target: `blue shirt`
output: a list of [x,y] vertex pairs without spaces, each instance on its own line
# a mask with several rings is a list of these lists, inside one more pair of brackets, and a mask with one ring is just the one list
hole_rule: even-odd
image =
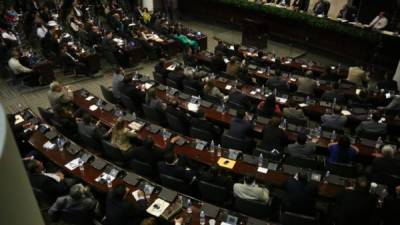
[[357,155],[357,151],[353,148],[351,146],[347,152],[348,156],[348,160],[347,162],[343,161],[338,161],[339,159],[339,145],[337,144],[333,145],[331,145],[328,149],[329,153],[328,160],[327,158],[328,163],[348,163],[352,161],[355,157]]

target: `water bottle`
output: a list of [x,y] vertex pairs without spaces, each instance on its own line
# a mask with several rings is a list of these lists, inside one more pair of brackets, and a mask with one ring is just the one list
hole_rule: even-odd
[[334,129],[333,132],[331,134],[331,140],[329,141],[334,142],[336,139],[336,132]]
[[267,74],[270,74],[270,66],[267,66]]
[[261,152],[258,158],[258,167],[263,167],[263,155]]
[[335,109],[336,105],[336,101],[337,101],[336,97],[334,97],[332,105],[332,109]]
[[284,118],[281,123],[280,126],[281,129],[285,130],[286,128],[286,118]]
[[374,147],[377,149],[381,149],[379,148],[383,145],[383,141],[381,136],[379,136],[376,142],[376,146]]
[[277,89],[275,87],[274,91],[274,95],[277,96]]
[[192,212],[192,208],[191,199],[188,199],[187,202],[187,213],[191,214]]
[[163,138],[164,142],[166,142],[167,138],[166,131],[165,127],[163,130],[162,128],[162,134],[161,134]]
[[150,188],[148,185],[145,185],[144,190],[143,189],[146,199],[150,199],[151,195]]
[[225,103],[222,103],[221,110],[222,108],[222,114],[225,114],[226,108]]
[[132,116],[133,120],[136,120],[136,113],[134,112],[133,111]]
[[218,144],[217,151],[217,156],[220,157],[221,157],[222,153],[221,146],[222,145]]
[[310,97],[308,95],[306,98],[306,104],[308,105],[310,102]]
[[107,186],[109,189],[112,188],[112,180],[111,179],[107,179]]
[[79,162],[79,169],[82,173],[84,170],[84,161],[80,159]]
[[200,225],[205,225],[206,219],[205,218],[205,214],[203,210],[201,210],[200,215]]
[[327,184],[328,182],[328,178],[330,175],[330,171],[328,170],[325,175],[324,179],[324,183]]
[[266,86],[262,85],[261,90],[261,94],[264,95],[265,93],[265,87]]
[[57,138],[57,141],[56,142],[58,147],[60,151],[63,151],[63,145],[61,137]]
[[210,144],[210,152],[213,153],[214,153],[215,148],[215,144],[213,139]]
[[317,129],[317,138],[320,138],[322,134],[322,128],[320,125]]

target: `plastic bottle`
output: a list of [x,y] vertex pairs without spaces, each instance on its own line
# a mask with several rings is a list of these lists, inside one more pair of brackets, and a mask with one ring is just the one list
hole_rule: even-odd
[[334,129],[331,135],[331,140],[329,141],[334,142],[336,139],[336,132]]
[[380,149],[380,148],[383,144],[383,142],[382,137],[379,136],[376,142],[376,147],[375,145],[376,149]]
[[214,153],[215,148],[215,144],[213,139],[210,144],[210,152],[213,153]]
[[258,167],[263,167],[263,155],[261,152],[258,158]]
[[205,214],[203,210],[201,210],[200,215],[200,225],[205,225],[206,219],[205,218]]
[[222,152],[221,147],[221,146],[222,145],[218,144],[217,151],[217,156],[220,157],[221,157],[222,153],[221,150]]
[[310,102],[310,97],[308,95],[306,98],[306,104],[308,105]]
[[187,213],[191,214],[192,212],[192,208],[191,199],[188,199],[187,202]]

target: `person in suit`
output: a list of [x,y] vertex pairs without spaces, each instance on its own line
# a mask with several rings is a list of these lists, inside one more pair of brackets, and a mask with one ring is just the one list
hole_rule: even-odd
[[357,10],[350,4],[345,4],[341,10],[339,12],[337,18],[345,19],[346,20],[349,22],[354,22],[356,19],[357,14]]
[[383,225],[397,225],[400,220],[400,186],[396,186],[398,187],[395,187],[395,193],[391,194],[390,194],[386,197],[385,198],[383,202],[383,208],[382,212],[383,212],[382,218],[383,222]]
[[336,97],[336,103],[341,104],[345,103],[345,97],[339,89],[339,84],[336,82],[335,82],[331,85],[332,89],[330,90],[325,91],[321,97],[321,100],[326,101],[333,102]]
[[337,130],[343,130],[347,121],[347,117],[341,115],[341,107],[337,106],[333,109],[333,114],[325,113],[325,114],[321,116],[321,126]]
[[153,148],[154,142],[152,138],[146,138],[141,146],[133,147],[131,157],[132,155],[132,158],[149,164],[153,166],[154,167],[156,167],[158,162],[162,159],[162,155],[160,151],[158,151]]
[[183,88],[183,81],[185,78],[185,76],[183,72],[184,71],[182,67],[178,66],[177,66],[174,71],[170,72],[168,75],[168,79],[169,79],[176,82],[177,86],[177,89],[182,90]]
[[195,173],[192,169],[187,166],[183,159],[181,159],[172,151],[166,151],[164,155],[164,161],[159,162],[158,165],[158,169],[160,174],[164,174],[173,177],[180,179],[187,183],[192,183],[196,178]]
[[313,143],[307,142],[307,135],[303,133],[299,133],[301,134],[298,134],[296,143],[292,144],[289,144],[287,148],[287,152],[290,156],[299,157],[311,157],[315,151],[316,149],[316,145]]
[[163,78],[163,82],[165,85],[165,82],[169,72],[168,71],[166,68],[166,60],[165,58],[161,58],[157,64],[156,64],[154,68],[155,72],[161,74]]
[[200,174],[199,180],[202,181],[213,184],[218,186],[225,187],[227,191],[232,191],[233,185],[234,184],[231,176],[229,175],[221,169],[217,165],[213,165],[207,170]]
[[288,83],[284,80],[283,80],[279,74],[279,72],[276,72],[269,77],[266,83],[266,86],[271,89],[273,90],[275,89],[278,91],[282,91],[284,92],[289,90],[289,88]]
[[190,122],[191,118],[189,114],[185,113],[179,106],[179,103],[176,101],[172,101],[171,104],[168,105],[165,112],[168,114],[173,115],[179,119],[186,128],[189,128],[190,126]]
[[309,4],[309,0],[294,0],[292,6],[293,7],[295,11],[302,11],[307,12],[308,10]]
[[88,216],[89,217],[94,216],[99,210],[99,204],[98,202],[90,191],[89,187],[83,185],[79,183],[74,185],[70,189],[69,194],[58,198],[49,209],[48,212],[50,217],[54,221],[58,220],[62,214],[70,212],[74,213],[79,212]]
[[117,60],[114,53],[115,51],[113,40],[113,34],[111,31],[107,31],[101,43],[101,50],[103,54],[105,60],[111,65],[115,65],[117,64]]
[[125,74],[125,73],[122,67],[119,67],[114,70],[112,78],[112,91],[113,95],[116,99],[120,99],[121,97],[121,87],[123,86],[123,82]]
[[264,126],[263,132],[262,145],[261,143],[262,148],[271,151],[275,149],[282,152],[282,150],[286,147],[288,143],[288,139],[287,135],[284,130],[282,130],[279,126],[282,120],[278,117],[273,117],[265,127]]
[[301,214],[306,215],[315,216],[316,210],[316,203],[315,198],[318,192],[317,187],[313,185],[308,182],[308,178],[306,174],[302,172],[298,172],[294,177],[290,177],[284,184],[285,194],[282,203],[282,210]]
[[386,174],[387,175],[391,175],[400,174],[400,160],[396,158],[395,157],[395,151],[391,145],[384,145],[381,150],[383,157],[378,157],[374,159],[371,165],[370,170],[370,177],[373,179],[379,178]]
[[105,225],[138,225],[140,222],[146,215],[147,202],[143,191],[139,190],[138,197],[139,195],[139,199],[134,203],[127,198],[130,193],[130,189],[123,183],[119,183],[121,184],[116,185],[112,190],[108,192],[106,201],[105,214],[106,218],[105,221]]
[[77,122],[77,125],[78,133],[84,136],[85,137],[91,137],[95,140],[100,141],[100,140],[105,134],[105,132],[104,131],[100,129],[101,122],[99,121],[96,122],[96,124],[93,124],[89,115],[88,114],[84,114],[82,117],[82,119]]
[[351,144],[349,137],[345,136],[346,135],[342,135],[338,138],[338,142],[334,142],[329,144],[328,146],[328,150],[329,154],[327,160],[328,163],[340,163],[347,164],[352,162],[356,156],[358,154],[359,150],[356,146],[352,145]]
[[117,147],[124,153],[132,152],[131,151],[132,149],[131,138],[138,136],[134,130],[130,130],[124,126],[124,122],[122,118],[120,117],[112,128],[111,131],[111,144],[115,145]]
[[228,134],[229,135],[236,138],[246,140],[244,139],[249,139],[251,138],[251,134],[253,130],[253,125],[247,119],[245,111],[241,110],[238,110],[236,116],[231,120],[229,129]]
[[49,197],[54,199],[67,193],[69,186],[64,180],[64,174],[58,170],[56,173],[49,173],[45,172],[44,167],[42,162],[38,160],[33,159],[25,162],[26,168],[28,172],[28,177],[32,187],[39,190]]
[[267,97],[266,97],[265,101],[260,102],[260,103],[257,108],[258,110],[257,114],[260,116],[267,117],[265,118],[270,118],[274,116],[280,116],[281,114],[281,110],[279,106],[276,102],[276,99],[274,94],[272,94]]
[[240,67],[240,65],[236,57],[232,56],[230,59],[230,60],[226,65],[226,69],[225,73],[232,76],[237,77],[239,73]]
[[287,105],[288,103],[288,107],[285,107],[283,110],[283,116],[286,118],[305,119],[307,119],[307,118],[304,113],[302,109],[298,107],[298,105],[293,99],[289,99]]
[[48,98],[50,104],[53,109],[57,107],[58,106],[63,106],[67,105],[71,103],[71,97],[67,95],[68,89],[67,87],[63,87],[59,82],[55,81],[53,81],[50,85],[50,89],[47,94]]
[[310,76],[313,74],[309,71],[307,71],[306,74],[306,76],[298,78],[296,83],[297,85],[297,92],[308,96],[314,96],[314,90],[316,89],[317,85],[316,81],[315,80],[310,78]]
[[211,61],[211,65],[212,71],[216,73],[220,73],[221,71],[225,71],[226,69],[226,63],[224,62],[222,53],[217,53],[212,57]]
[[313,11],[314,15],[322,15],[326,17],[328,14],[330,7],[330,2],[326,0],[318,0],[315,4],[313,8]]
[[387,131],[387,124],[385,123],[380,123],[381,116],[379,112],[374,112],[372,115],[372,116],[371,120],[365,121],[363,121],[356,127],[355,134],[358,136],[368,133],[369,134],[375,134],[383,136],[386,135]]
[[186,75],[182,82],[183,86],[191,87],[197,91],[197,93],[202,94],[203,90],[203,86],[200,80],[199,81],[199,77],[194,77],[192,73],[190,73]]
[[213,140],[218,140],[223,130],[219,127],[215,125],[211,122],[206,119],[204,112],[199,112],[196,114],[197,115],[192,117],[190,122],[191,126],[202,130],[208,131],[213,136]]
[[44,37],[41,41],[42,51],[44,56],[48,59],[53,61],[58,58],[60,50],[60,46],[58,40],[58,35],[57,35],[55,27],[49,27],[49,29],[47,33],[46,33]]
[[29,77],[29,81],[28,84],[33,86],[39,84],[39,82],[38,78],[35,74],[31,68],[26,67],[21,64],[20,59],[19,61],[20,56],[17,50],[13,50],[11,53],[12,57],[8,60],[8,66],[13,74],[17,77],[21,77],[24,76]]
[[254,176],[245,176],[244,181],[243,183],[235,183],[233,187],[233,192],[235,196],[241,198],[241,199],[252,200],[256,200],[265,202],[269,202],[270,200],[269,190],[266,188],[260,187],[256,184]]
[[368,77],[366,73],[361,66],[355,66],[353,67],[349,67],[348,74],[346,80],[354,84],[359,87],[363,87],[365,82],[369,81],[368,80]]
[[384,80],[381,80],[377,82],[377,87],[382,90],[382,89],[386,91],[398,91],[398,87],[397,82],[390,78],[391,77],[387,74],[384,75]]
[[216,97],[222,100],[223,99],[227,97],[215,86],[213,81],[212,80],[208,80],[205,85],[203,89],[203,93],[210,96]]
[[375,209],[377,203],[376,198],[369,194],[368,189],[368,183],[366,179],[360,176],[357,180],[355,188],[351,187],[347,187],[344,191],[338,194],[335,199],[336,204],[333,213],[333,219],[337,225],[363,224],[369,224]]
[[289,7],[291,3],[291,1],[289,0],[277,0],[276,3],[277,4],[283,6]]
[[161,102],[161,100],[157,97],[156,92],[156,88],[150,88],[146,93],[145,102],[149,107],[161,114],[164,114],[165,109],[166,111],[167,106],[166,104]]
[[222,42],[224,41],[219,40],[217,44],[214,49],[214,54],[217,55],[217,54],[224,55],[226,52],[226,47],[224,43]]
[[251,111],[252,106],[250,97],[247,96],[243,94],[239,91],[232,91],[234,92],[230,93],[228,99],[227,104],[233,103],[236,105],[240,106],[243,110],[247,111]]

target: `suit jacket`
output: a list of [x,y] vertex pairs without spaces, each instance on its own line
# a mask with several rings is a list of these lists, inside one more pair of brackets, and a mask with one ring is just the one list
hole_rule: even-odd
[[317,192],[317,188],[315,186],[302,183],[291,176],[284,184],[285,196],[284,195],[282,206],[284,211],[288,211],[301,214],[311,215],[315,215],[315,201],[314,196]]
[[192,78],[190,78],[186,77],[183,81],[183,86],[187,86],[192,88],[196,90],[200,93],[203,91],[203,87],[201,83],[199,81]]
[[208,131],[209,132],[213,135],[214,139],[216,141],[221,133],[221,129],[213,124],[213,123],[207,120],[205,120],[193,117],[191,120],[191,126],[197,128]]
[[226,74],[228,74],[233,76],[237,76],[239,72],[240,69],[240,65],[237,63],[233,63],[229,62],[228,64],[227,62],[226,68],[226,72],[225,70]]
[[45,194],[52,198],[55,198],[60,196],[66,194],[68,190],[68,186],[63,182],[58,182],[55,180],[43,174],[29,174],[29,179],[32,186],[32,187],[36,188],[40,190]]
[[56,202],[52,205],[48,211],[49,214],[51,218],[57,219],[61,212],[74,212],[78,211],[83,213],[87,213],[89,215],[90,213],[94,213],[94,211],[96,207],[97,202],[94,198],[93,196],[85,196],[84,198],[76,200],[71,197],[72,196],[67,195],[57,198]]
[[251,200],[256,200],[261,201],[268,202],[270,198],[269,195],[269,190],[266,188],[262,188],[257,185],[251,185],[240,183],[235,183],[233,187],[234,195],[242,199]]
[[379,89],[384,89],[385,91],[388,90],[397,91],[398,89],[397,82],[396,82],[393,80],[381,80],[383,81],[378,81],[377,85]]
[[180,109],[178,109],[169,105],[168,104],[166,111],[166,113],[168,113],[177,117],[178,117],[181,122],[188,127],[190,126],[190,116],[188,116],[185,112]]
[[336,98],[336,102],[339,103],[344,103],[345,101],[344,95],[338,90],[328,90],[330,91],[325,91],[323,95],[321,96],[321,100],[333,102],[334,98]]
[[378,178],[386,174],[392,175],[396,175],[400,174],[400,160],[398,159],[387,157],[384,157],[380,158],[375,158],[372,163],[371,166],[371,176],[374,178]]
[[295,143],[293,144],[289,144],[287,149],[287,153],[291,156],[298,157],[308,157],[312,156],[316,149],[316,145],[312,143],[306,143],[303,145],[297,144],[299,143]]
[[309,0],[296,0],[294,1],[292,6],[294,7],[298,7],[298,9],[306,12],[307,11],[308,11],[309,4]]
[[233,91],[229,96],[228,104],[229,102],[233,102],[241,106],[247,111],[249,111],[251,107],[251,102],[249,98],[249,97],[246,96],[238,91]]
[[195,175],[194,171],[190,170],[186,170],[184,166],[179,165],[179,163],[176,165],[171,165],[167,164],[163,161],[158,163],[158,167],[160,175],[161,174],[163,174],[180,179],[184,181],[185,182],[191,182],[193,179]]
[[112,92],[114,97],[118,99],[120,99],[121,93],[121,87],[123,86],[123,82],[124,76],[121,74],[113,74],[112,79]]
[[324,114],[321,118],[322,126],[325,127],[330,127],[328,128],[343,130],[346,123],[347,119],[345,116],[333,114]]
[[253,130],[253,126],[249,121],[242,119],[237,118],[233,118],[230,123],[230,128],[228,134],[236,138],[243,139],[249,138]]
[[54,108],[58,106],[61,106],[70,102],[71,101],[68,97],[64,95],[64,92],[54,92],[49,90],[47,95],[48,97],[48,99],[52,108]]
[[315,95],[314,94],[314,90],[317,86],[316,81],[307,77],[299,77],[297,81],[297,92],[301,93],[311,96]]
[[140,146],[138,147],[134,147],[132,150],[132,155],[131,153],[132,158],[136,159],[140,161],[145,162],[153,166],[157,166],[158,160],[159,162],[162,158],[162,153],[152,148],[145,148],[144,146]]
[[364,121],[359,124],[356,129],[356,133],[357,135],[361,135],[364,133],[372,133],[385,135],[387,131],[387,124],[385,123],[379,123],[372,120],[368,120],[370,121]]
[[208,171],[205,172],[200,175],[200,176],[199,180],[219,186],[224,187],[229,191],[232,191],[233,185],[233,181],[231,177],[226,175],[219,174],[215,176],[211,173]]
[[392,196],[389,196],[384,199],[383,207],[383,211],[382,209],[383,214],[382,218],[384,222],[384,225],[397,225],[400,220],[400,199]]
[[183,86],[183,81],[185,78],[184,74],[179,72],[174,71],[168,74],[168,79],[170,79],[176,82],[178,87],[178,89],[182,90]]
[[288,138],[286,134],[283,130],[278,127],[273,127],[268,124],[264,127],[263,134],[262,144],[263,148],[269,151],[273,150],[274,148],[280,151],[282,151],[284,147],[288,144]]
[[281,79],[281,77],[277,76],[273,76],[267,79],[266,86],[272,89],[276,89],[282,91],[288,90],[288,85],[286,81]]
[[301,110],[303,109],[298,109],[294,107],[287,107],[283,109],[283,116],[286,118],[291,118],[302,119],[306,119],[306,118],[303,111]]
[[140,200],[134,203],[125,199],[122,200],[113,198],[110,191],[107,197],[106,202],[106,208],[105,212],[106,218],[105,225],[138,225],[142,219],[142,218],[146,216],[146,200]]

